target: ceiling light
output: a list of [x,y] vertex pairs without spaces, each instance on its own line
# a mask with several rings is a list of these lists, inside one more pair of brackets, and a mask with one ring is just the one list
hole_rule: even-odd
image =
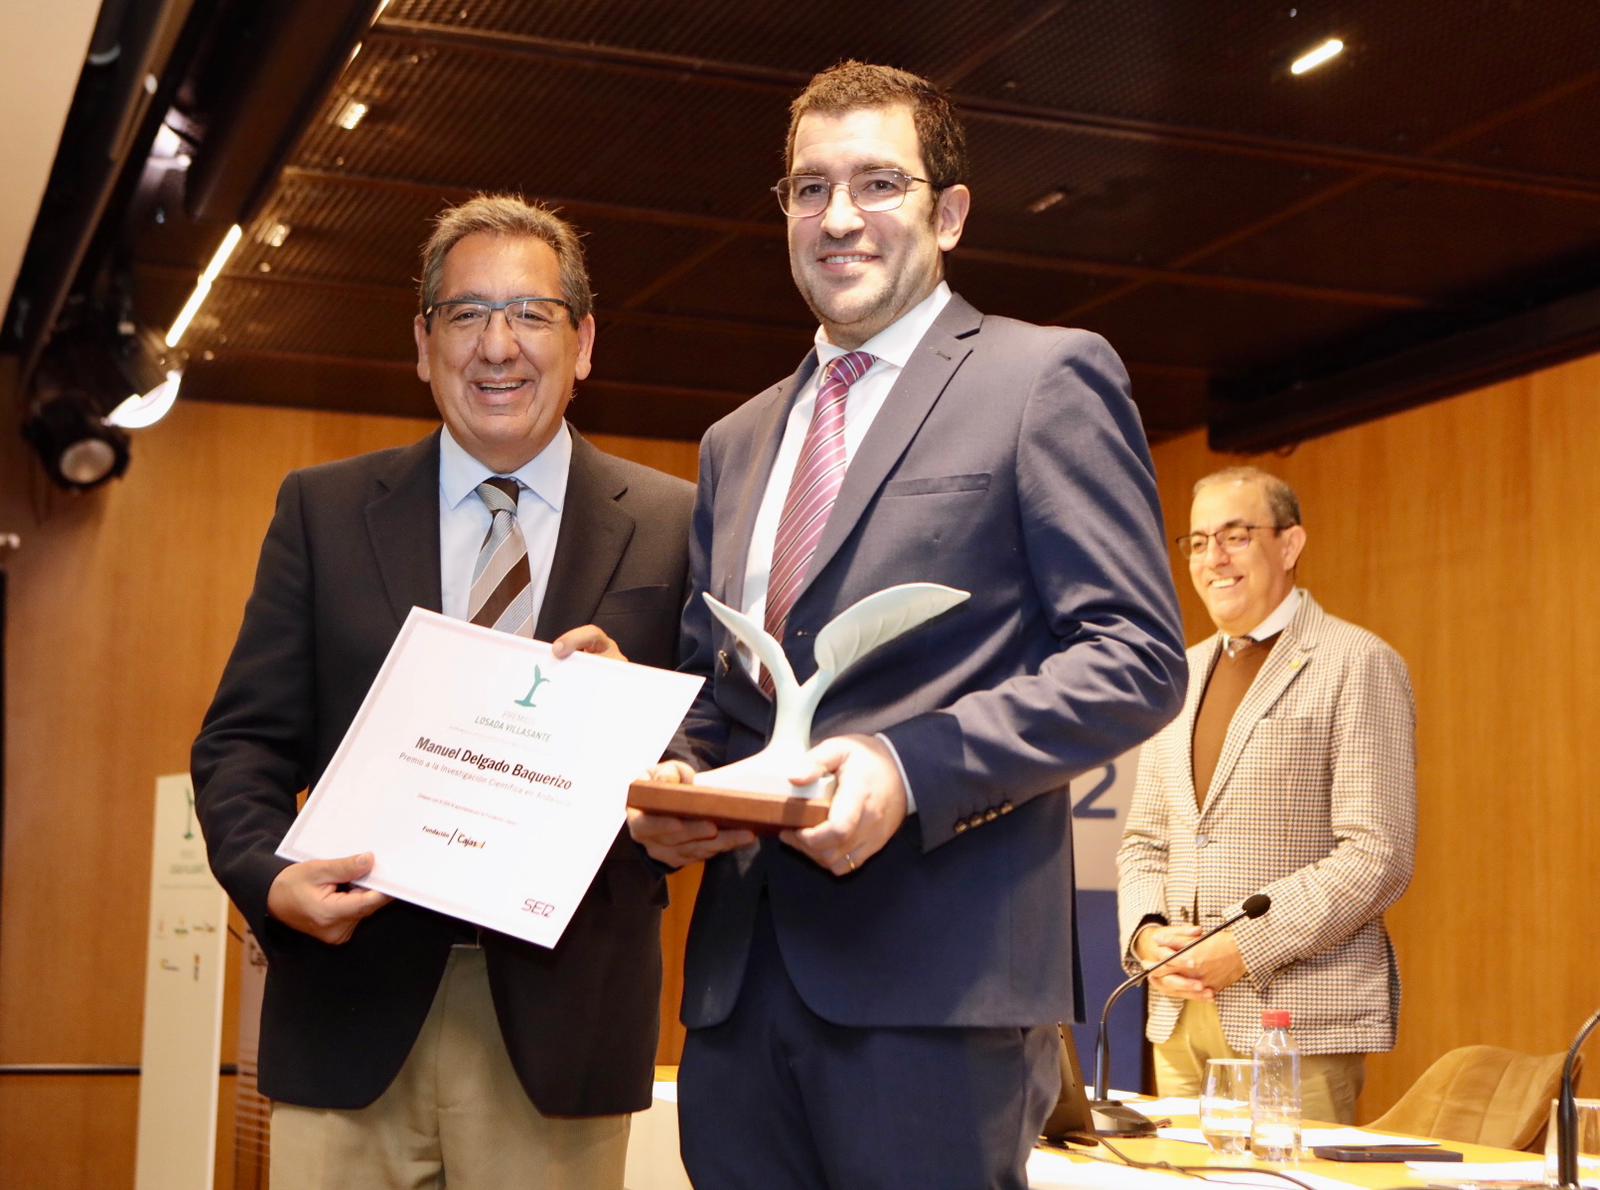
[[150,157],[160,159],[169,159],[175,157],[184,150],[185,142],[171,126],[163,122],[158,128],[151,146]]
[[1068,197],[1068,192],[1063,189],[1055,189],[1044,194],[1027,204],[1026,209],[1030,214],[1038,215],[1058,205]]
[[256,238],[265,245],[274,248],[281,248],[291,233],[293,227],[283,222],[276,221],[261,229]]
[[164,380],[142,395],[136,393],[131,395],[115,407],[104,419],[106,424],[124,429],[143,429],[153,425],[166,415],[176,400],[183,376],[182,369],[167,370]]
[[354,99],[348,99],[340,109],[335,118],[336,125],[346,130],[355,130],[369,111],[369,106],[365,103]]
[[198,280],[195,288],[165,337],[166,346],[172,348],[177,346],[208,294],[214,281],[236,247],[242,235],[242,228],[235,223],[230,229],[217,249],[205,271]]
[[1290,70],[1293,75],[1302,75],[1324,64],[1340,54],[1344,48],[1344,42],[1337,38],[1330,38],[1297,59],[1291,65]]

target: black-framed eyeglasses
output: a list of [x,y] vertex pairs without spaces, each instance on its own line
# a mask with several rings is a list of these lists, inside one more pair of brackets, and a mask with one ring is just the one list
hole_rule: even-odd
[[497,311],[503,311],[509,329],[519,337],[541,335],[554,328],[564,318],[571,319],[571,305],[563,299],[551,297],[525,296],[494,302],[477,299],[452,299],[438,302],[424,309],[423,317],[431,327],[434,314],[438,315],[441,332],[451,338],[463,340],[475,339],[483,333]]
[[1287,525],[1229,525],[1211,533],[1197,531],[1177,536],[1173,541],[1179,555],[1186,559],[1207,553],[1209,541],[1214,537],[1224,552],[1231,554],[1242,552],[1250,545],[1252,532],[1262,530],[1280,531],[1293,526]]
[[833,182],[819,174],[796,174],[783,177],[772,188],[784,213],[791,218],[804,218],[817,215],[826,209],[836,188],[845,187],[854,205],[861,211],[874,213],[895,210],[904,203],[907,193],[913,183],[931,184],[928,179],[912,176],[897,168],[879,168],[858,171],[845,182]]

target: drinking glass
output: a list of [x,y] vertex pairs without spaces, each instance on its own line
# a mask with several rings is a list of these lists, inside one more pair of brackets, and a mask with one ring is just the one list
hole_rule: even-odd
[[1241,1155],[1249,1150],[1251,1122],[1251,1090],[1256,1062],[1249,1057],[1208,1060],[1203,1092],[1199,1104],[1201,1130],[1211,1149],[1220,1154]]

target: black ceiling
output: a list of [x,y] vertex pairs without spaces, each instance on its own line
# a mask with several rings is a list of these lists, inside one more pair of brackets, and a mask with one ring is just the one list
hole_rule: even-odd
[[[887,62],[933,77],[952,91],[969,124],[975,211],[947,267],[954,286],[983,310],[1103,332],[1126,358],[1152,439],[1209,424],[1221,446],[1287,440],[1600,345],[1600,5],[1593,0],[1353,0],[1282,3],[1141,0],[762,3],[730,0],[392,0],[258,197],[245,237],[190,332],[186,398],[425,415],[431,398],[414,373],[411,333],[417,249],[436,210],[477,190],[511,190],[557,203],[585,230],[599,306],[595,372],[572,411],[579,426],[609,432],[685,438],[796,364],[813,327],[788,278],[781,214],[767,189],[779,173],[787,102],[813,72],[846,55]],[[161,328],[173,319],[225,225],[182,218],[184,174],[172,172],[160,208],[145,200],[124,234],[139,318]],[[1345,54],[1317,72],[1292,78],[1288,61],[1329,35],[1346,41]],[[370,109],[351,132],[333,118],[353,98]],[[263,242],[275,224],[290,228],[280,248]],[[1036,215],[1028,207],[1055,190],[1063,197]]]

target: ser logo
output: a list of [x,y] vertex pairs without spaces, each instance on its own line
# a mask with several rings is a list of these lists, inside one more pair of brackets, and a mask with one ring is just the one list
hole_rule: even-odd
[[531,709],[535,708],[534,696],[541,685],[549,683],[553,680],[543,676],[540,668],[536,664],[533,683],[523,698],[514,700],[516,705]]
[[530,898],[523,901],[521,907],[522,911],[528,913],[547,918],[553,915],[554,906],[550,903]]

